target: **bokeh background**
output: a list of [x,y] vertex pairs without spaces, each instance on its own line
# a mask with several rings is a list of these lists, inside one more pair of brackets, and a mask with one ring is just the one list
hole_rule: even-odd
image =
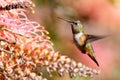
[[[39,22],[42,25],[46,27],[46,28],[50,33],[51,40],[54,44],[54,47],[56,51],[60,51],[63,55],[66,55],[70,57],[78,62],[81,62],[86,65],[93,68],[101,70],[101,72],[99,75],[92,79],[93,80],[120,80],[120,35],[120,0],[34,0],[36,7],[34,8],[36,13],[34,15],[32,14],[28,15],[31,20]],[[92,42],[96,57],[100,65],[100,67],[97,67],[95,63],[86,55],[82,54],[81,53],[76,47],[74,44],[72,37],[72,34],[70,24],[64,21],[58,19],[57,17],[61,17],[67,19],[76,20],[80,20],[84,26],[85,33],[89,34],[98,35],[105,35],[109,36],[105,38],[94,42],[93,43]],[[52,78],[49,79],[53,80],[73,80],[69,78],[67,74],[65,76],[61,78],[57,76],[57,75]]]

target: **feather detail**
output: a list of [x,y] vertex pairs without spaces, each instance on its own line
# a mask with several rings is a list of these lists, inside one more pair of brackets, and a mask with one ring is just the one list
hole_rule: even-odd
[[98,67],[99,65],[99,64],[96,59],[96,56],[95,56],[93,48],[90,42],[88,42],[85,47],[86,51],[86,53],[97,65]]

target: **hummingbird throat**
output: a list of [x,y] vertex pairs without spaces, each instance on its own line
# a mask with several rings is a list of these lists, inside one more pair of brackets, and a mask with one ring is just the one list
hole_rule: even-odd
[[80,22],[79,24],[78,22],[77,27],[79,27],[79,32],[84,33],[83,26]]

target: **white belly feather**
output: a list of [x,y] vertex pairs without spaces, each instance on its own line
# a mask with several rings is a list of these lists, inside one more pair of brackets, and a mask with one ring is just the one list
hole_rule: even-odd
[[83,44],[84,46],[84,40],[83,42],[82,36],[85,34],[81,33],[77,33],[79,34],[75,34],[75,39],[78,43],[78,44],[82,46]]

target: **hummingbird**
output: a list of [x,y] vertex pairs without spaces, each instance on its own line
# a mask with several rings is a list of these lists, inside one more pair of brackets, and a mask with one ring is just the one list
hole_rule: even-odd
[[71,30],[72,28],[73,38],[74,42],[77,47],[83,54],[87,54],[97,65],[98,67],[99,65],[99,64],[97,60],[95,55],[94,50],[91,43],[92,42],[96,40],[98,40],[104,38],[104,36],[99,36],[87,34],[84,33],[83,25],[82,24],[79,20],[75,21],[65,19],[58,17],[58,18],[68,22],[71,23]]

